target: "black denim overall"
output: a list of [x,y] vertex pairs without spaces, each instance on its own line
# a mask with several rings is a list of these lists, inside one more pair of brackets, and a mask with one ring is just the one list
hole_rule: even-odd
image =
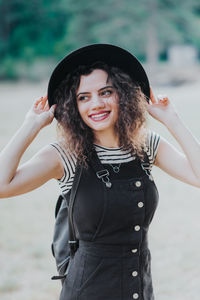
[[102,165],[109,170],[112,187],[108,188],[96,175],[94,170],[91,166],[83,171],[80,181],[73,209],[73,219],[75,227],[76,236],[79,240],[79,247],[73,258],[70,259],[69,271],[62,288],[60,300],[130,300],[134,299],[147,300],[154,300],[151,273],[151,256],[148,247],[148,229],[158,203],[158,192],[151,175],[144,171],[141,165],[141,161],[137,158],[130,162],[121,164],[121,168],[119,173],[115,174],[110,165]]

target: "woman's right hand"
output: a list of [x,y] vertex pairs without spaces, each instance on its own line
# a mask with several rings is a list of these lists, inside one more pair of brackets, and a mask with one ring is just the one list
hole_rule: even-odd
[[41,129],[46,126],[50,124],[53,121],[55,108],[56,108],[56,104],[52,105],[50,109],[47,100],[47,96],[44,97],[42,97],[34,102],[31,108],[27,113],[25,117],[25,121],[35,122],[38,126]]

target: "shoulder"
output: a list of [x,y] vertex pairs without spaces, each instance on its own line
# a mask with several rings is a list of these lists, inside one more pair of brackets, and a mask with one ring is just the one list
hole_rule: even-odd
[[41,170],[45,170],[47,172],[52,174],[52,178],[53,178],[57,179],[62,173],[62,168],[59,160],[55,152],[51,146],[50,145],[46,145],[37,152],[30,160],[29,164],[33,166],[33,165],[37,165],[41,167]]
[[147,144],[148,148],[155,148],[153,149],[157,148],[158,145],[160,141],[160,135],[158,133],[154,131],[149,129],[147,135]]
[[47,166],[47,164],[52,166],[52,168],[55,168],[55,177],[53,178],[57,179],[63,176],[63,167],[58,155],[55,149],[56,148],[53,148],[51,144],[48,144],[40,150],[41,156],[46,163]]
[[53,147],[49,144],[45,146],[38,151],[37,155],[44,159],[45,160],[51,162],[55,163],[54,164],[59,162],[58,157],[56,154],[55,149],[54,151]]
[[76,158],[74,154],[68,150],[64,144],[60,141],[55,141],[51,143],[50,142],[49,147],[51,147],[52,148],[54,153],[56,153],[57,157],[61,158],[60,157],[66,161],[74,161],[72,162],[76,163]]
[[150,164],[153,165],[155,161],[158,150],[158,148],[160,141],[160,135],[154,131],[150,130],[148,130],[146,141],[146,147],[147,147],[146,151],[149,159]]
[[62,176],[58,179],[61,181],[67,181],[73,176],[75,171],[76,161],[77,161],[75,155],[67,150],[67,149],[62,142],[58,141],[56,141],[49,144],[49,145],[57,158],[57,160],[58,160],[62,170]]

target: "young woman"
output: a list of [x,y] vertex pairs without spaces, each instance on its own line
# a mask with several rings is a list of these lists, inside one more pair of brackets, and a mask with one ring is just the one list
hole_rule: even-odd
[[[166,97],[155,98],[149,84],[145,71],[135,57],[125,50],[114,45],[94,44],[77,50],[64,58],[55,69],[50,79],[48,89],[48,96],[35,101],[27,114],[21,127],[0,154],[0,198],[6,198],[29,192],[53,178],[57,179],[63,194],[70,194],[77,164],[82,165],[83,169],[77,192],[73,210],[76,237],[79,241],[79,247],[70,263],[68,272],[61,291],[60,300],[106,300],[124,300],[135,299],[154,300],[151,276],[151,257],[148,245],[148,229],[157,206],[158,194],[151,172],[152,165],[156,165],[172,176],[193,186],[200,187],[200,145],[183,123],[170,100]],[[43,148],[29,161],[19,166],[22,155],[41,129],[51,123],[55,115],[58,122],[60,133],[58,141]],[[181,153],[157,133],[148,130],[145,122],[147,113],[165,125],[183,149]],[[93,165],[96,159],[107,173],[105,178],[98,177]]]

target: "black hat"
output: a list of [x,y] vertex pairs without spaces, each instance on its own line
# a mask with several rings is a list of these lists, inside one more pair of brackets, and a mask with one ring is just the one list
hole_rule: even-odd
[[150,96],[150,90],[148,78],[144,69],[141,64],[136,57],[126,50],[117,46],[109,44],[93,44],[81,48],[74,51],[62,59],[55,68],[50,78],[48,86],[48,98],[49,106],[55,104],[54,94],[56,89],[65,77],[69,73],[73,71],[80,65],[89,65],[97,61],[101,61],[105,63],[110,66],[118,67],[124,72],[129,74],[132,79],[138,83],[141,87],[143,92],[147,97],[147,100]]

